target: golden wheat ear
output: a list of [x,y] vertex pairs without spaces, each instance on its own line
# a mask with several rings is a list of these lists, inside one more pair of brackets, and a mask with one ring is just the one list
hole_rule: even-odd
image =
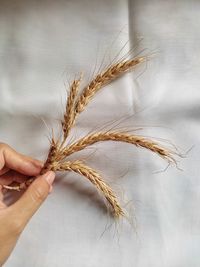
[[72,171],[81,175],[87,178],[97,189],[99,191],[102,193],[112,208],[113,214],[115,217],[119,217],[124,214],[124,213],[113,190],[110,187],[102,178],[100,174],[96,171],[90,167],[84,164],[82,161],[77,160],[75,161],[68,161],[60,163],[56,163],[52,165],[52,170],[57,171]]
[[79,79],[74,80],[71,85],[70,88],[69,95],[67,99],[66,108],[62,122],[61,121],[63,132],[63,141],[64,143],[67,138],[69,133],[74,123],[75,117],[75,103],[78,92],[78,91],[82,78],[83,75],[81,74]]
[[93,79],[90,82],[83,90],[77,99],[75,105],[75,117],[83,111],[92,98],[100,89],[114,80],[115,80],[127,72],[131,70],[139,64],[145,61],[147,57],[137,57],[132,59],[126,60],[124,60],[112,65],[106,69],[101,73],[100,73]]
[[139,135],[135,135],[127,133],[114,131],[107,131],[105,132],[100,132],[92,133],[84,137],[64,148],[63,149],[61,153],[62,155],[62,159],[74,153],[82,150],[85,148],[98,142],[107,141],[112,141],[123,142],[127,143],[132,144],[138,147],[144,148],[153,152],[165,159],[170,163],[172,163],[170,162],[176,163],[175,158],[174,160],[173,154],[175,154],[175,152],[164,147],[160,144],[156,142],[155,141]]

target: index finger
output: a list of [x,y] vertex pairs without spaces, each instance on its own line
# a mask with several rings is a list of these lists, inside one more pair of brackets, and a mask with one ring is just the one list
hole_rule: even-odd
[[14,170],[25,175],[31,176],[35,176],[39,174],[41,170],[43,164],[39,161],[26,156],[19,153],[6,144],[2,143],[0,143],[0,170],[1,170],[6,167],[10,169]]

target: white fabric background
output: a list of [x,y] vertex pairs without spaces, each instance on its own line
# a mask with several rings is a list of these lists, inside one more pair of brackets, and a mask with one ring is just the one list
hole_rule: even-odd
[[[54,191],[33,218],[23,233],[13,253],[5,265],[7,267],[54,267],[58,266],[105,267],[150,267],[195,267],[200,266],[199,250],[200,244],[200,224],[199,203],[200,199],[199,164],[199,108],[200,92],[199,73],[200,41],[199,18],[200,2],[196,0],[147,1],[103,0],[64,1],[60,0],[31,1],[0,1],[0,139],[21,152],[41,159],[45,158],[48,145],[46,136],[49,132],[41,118],[51,127],[60,118],[63,110],[66,78],[72,78],[83,69],[87,78],[95,64],[97,58],[99,63],[114,39],[111,55],[116,54],[127,40],[130,40],[127,49],[137,45],[136,53],[145,48],[158,53],[144,66],[140,68],[136,74],[132,73],[101,91],[80,118],[75,133],[78,136],[110,120],[115,120],[120,117],[135,114],[127,123],[132,127],[140,125],[145,126],[143,132],[147,135],[165,138],[172,141],[184,151],[195,145],[186,158],[180,161],[179,166],[183,168],[182,172],[170,166],[165,172],[153,173],[167,166],[162,160],[148,152],[123,144],[104,144],[96,146],[97,151],[88,160],[88,164],[100,170],[118,192],[123,203],[132,200],[128,208],[137,217],[137,235],[125,220],[117,225],[113,224],[102,236],[105,228],[114,222],[107,216],[101,197],[97,195],[93,187],[82,178],[72,174],[59,175],[54,187]],[[138,41],[143,36],[143,42]]]

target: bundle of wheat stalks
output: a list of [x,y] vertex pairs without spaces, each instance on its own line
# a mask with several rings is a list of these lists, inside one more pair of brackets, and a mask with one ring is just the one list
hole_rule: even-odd
[[[41,175],[49,170],[58,171],[72,171],[81,175],[87,179],[99,190],[109,203],[115,217],[119,217],[125,214],[119,202],[115,193],[111,188],[104,180],[99,173],[79,160],[72,161],[67,159],[68,156],[98,142],[107,141],[111,141],[124,142],[135,145],[136,147],[145,148],[157,154],[161,157],[165,159],[170,163],[175,163],[173,156],[175,152],[164,147],[155,141],[142,136],[120,131],[105,131],[93,132],[74,142],[68,141],[70,131],[74,125],[77,117],[85,108],[95,94],[103,87],[112,81],[118,78],[125,73],[135,68],[139,64],[145,61],[146,57],[138,57],[128,60],[123,60],[110,66],[91,80],[87,86],[85,86],[81,92],[79,92],[80,82],[81,84],[82,75],[77,79],[74,80],[70,86],[70,90],[66,105],[66,108],[62,122],[62,137],[57,139],[52,135],[51,143],[47,158],[42,169]],[[32,178],[14,187],[6,186],[4,188],[19,190],[26,188],[35,179]]]

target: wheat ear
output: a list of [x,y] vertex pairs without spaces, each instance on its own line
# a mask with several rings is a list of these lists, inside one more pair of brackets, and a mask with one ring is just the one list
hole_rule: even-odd
[[74,123],[75,115],[75,108],[74,110],[75,101],[78,91],[82,77],[82,74],[79,79],[73,81],[73,82],[70,87],[70,90],[69,95],[67,99],[66,108],[64,115],[63,122],[62,120],[63,137],[64,141],[65,141],[68,135],[70,130]]
[[125,73],[140,63],[144,62],[147,59],[144,57],[139,57],[137,58],[131,59],[129,60],[121,61],[118,63],[112,65],[104,71],[96,76],[83,90],[79,97],[77,98],[75,106],[75,116],[76,116],[83,111],[86,106],[94,95],[97,92],[104,86],[111,82],[112,81],[118,78]]
[[120,215],[124,215],[124,213],[120,205],[114,192],[106,182],[101,178],[100,174],[90,167],[89,167],[82,162],[78,160],[77,160],[73,162],[69,161],[62,163],[53,164],[52,169],[52,170],[57,171],[72,171],[84,176],[102,193],[105,197],[112,208],[114,216],[119,217]]
[[126,133],[120,132],[113,132],[110,131],[106,132],[99,132],[90,134],[82,138],[68,146],[63,149],[61,153],[63,155],[62,158],[66,157],[87,147],[95,143],[103,141],[117,141],[129,143],[135,145],[135,146],[144,148],[149,150],[157,154],[161,157],[169,161],[170,162],[175,162],[175,161],[172,155],[174,152],[171,151],[166,148],[162,147],[161,145],[154,141],[145,137],[138,135],[134,135]]

